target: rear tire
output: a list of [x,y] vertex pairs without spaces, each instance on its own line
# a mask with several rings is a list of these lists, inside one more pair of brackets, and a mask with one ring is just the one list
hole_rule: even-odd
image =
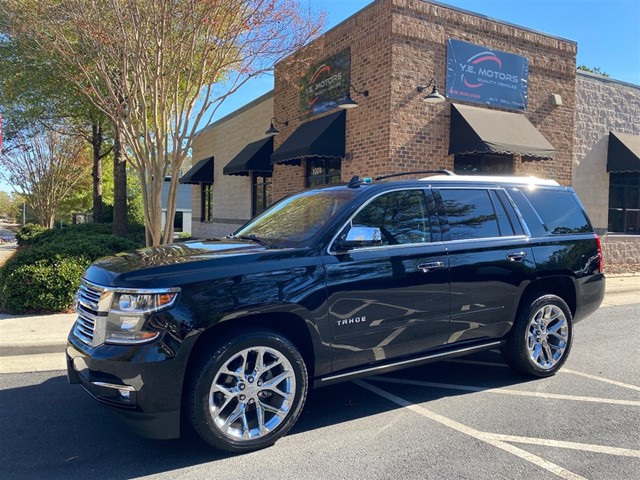
[[573,328],[571,311],[562,298],[551,294],[539,294],[532,297],[527,305],[520,311],[506,342],[502,348],[503,357],[510,366],[521,373],[536,377],[547,377],[555,374],[565,363],[569,355],[572,344],[573,334]]
[[287,433],[300,416],[308,392],[308,376],[304,360],[295,347],[283,336],[270,330],[257,329],[239,333],[224,339],[200,353],[188,380],[186,392],[187,412],[190,421],[197,433],[208,443],[217,448],[232,452],[246,452],[270,446]]

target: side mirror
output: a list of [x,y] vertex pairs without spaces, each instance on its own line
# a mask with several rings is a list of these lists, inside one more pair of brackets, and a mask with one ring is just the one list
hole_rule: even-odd
[[369,247],[373,246],[382,245],[382,239],[381,232],[379,228],[357,226],[352,226],[348,232],[345,238],[339,241],[337,245],[339,250],[346,251],[355,248]]

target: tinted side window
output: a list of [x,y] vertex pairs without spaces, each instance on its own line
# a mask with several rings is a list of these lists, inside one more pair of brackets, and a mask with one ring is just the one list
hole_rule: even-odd
[[352,220],[352,225],[359,226],[375,227],[381,229],[382,240],[385,245],[430,242],[431,238],[429,226],[429,218],[422,190],[408,190],[387,193],[376,198],[362,209]]
[[545,225],[547,231],[553,234],[580,233],[591,232],[592,228],[576,198],[570,191],[563,191],[539,189],[522,191],[535,209]]
[[440,189],[440,193],[449,222],[449,239],[454,240],[459,240],[479,238],[499,237],[500,233],[496,214],[487,190],[456,190]]

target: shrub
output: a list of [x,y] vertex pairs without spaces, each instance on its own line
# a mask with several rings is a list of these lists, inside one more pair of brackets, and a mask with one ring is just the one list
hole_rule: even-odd
[[84,271],[93,261],[101,257],[113,255],[119,252],[143,247],[144,230],[138,228],[127,238],[117,237],[111,234],[111,224],[83,224],[66,227],[62,229],[47,229],[36,234],[34,228],[24,233],[27,238],[16,253],[0,270],[0,308],[14,313],[64,311],[70,307]]
[[85,258],[74,258],[55,256],[45,260],[39,260],[31,264],[22,265],[13,270],[5,279],[2,291],[3,302],[6,309],[16,313],[21,313],[33,311],[63,311],[69,308],[72,304],[75,293],[79,287],[81,276],[91,262]]
[[21,227],[16,234],[17,245],[22,246],[28,244],[36,238],[43,233],[48,230],[46,227],[37,224],[29,223]]

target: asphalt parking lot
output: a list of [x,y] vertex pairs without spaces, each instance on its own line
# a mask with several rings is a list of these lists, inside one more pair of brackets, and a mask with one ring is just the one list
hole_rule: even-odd
[[73,478],[118,479],[126,478],[183,479],[233,478],[312,479],[322,478],[537,479],[640,479],[640,362],[638,354],[640,303],[603,308],[576,327],[574,348],[564,369],[552,378],[531,381],[514,373],[502,363],[499,353],[491,352],[317,390],[311,394],[300,421],[289,434],[271,448],[249,454],[233,456],[211,450],[192,433],[176,441],[151,441],[130,434],[76,385],[68,385],[62,371],[0,375],[0,463],[5,479]]

